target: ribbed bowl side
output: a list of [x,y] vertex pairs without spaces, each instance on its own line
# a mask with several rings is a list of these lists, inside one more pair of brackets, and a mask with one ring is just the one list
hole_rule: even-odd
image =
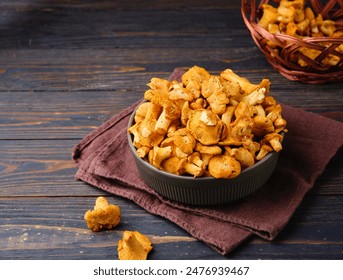
[[184,180],[182,175],[178,179],[160,175],[153,167],[147,166],[137,159],[136,161],[139,172],[144,181],[153,189],[162,196],[175,201],[192,205],[214,205],[227,203],[244,197],[254,192],[262,186],[269,178],[275,169],[279,154],[276,153],[271,156],[269,160],[260,165],[255,169],[250,170],[249,174],[244,174],[243,176],[231,179],[197,178],[193,180],[190,179]]

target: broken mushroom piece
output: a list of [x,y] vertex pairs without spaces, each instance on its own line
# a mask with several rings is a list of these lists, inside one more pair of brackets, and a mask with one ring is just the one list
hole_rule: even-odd
[[84,218],[86,220],[87,226],[92,231],[96,232],[107,229],[111,229],[117,226],[120,222],[120,209],[117,205],[109,204],[105,197],[100,196],[96,200],[94,210],[89,210],[85,213]]
[[149,253],[153,248],[151,243],[148,237],[144,235],[137,231],[123,231],[122,239],[118,241],[118,248],[117,246],[118,256],[119,260],[146,260]]
[[215,178],[224,178],[231,179],[237,177],[241,172],[241,166],[239,162],[233,157],[229,155],[225,154],[221,154],[223,155],[216,155],[211,158],[208,165],[209,174]]

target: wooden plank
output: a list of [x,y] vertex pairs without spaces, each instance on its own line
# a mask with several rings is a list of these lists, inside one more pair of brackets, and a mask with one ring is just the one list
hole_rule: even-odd
[[145,0],[132,0],[128,2],[118,1],[111,1],[107,0],[101,1],[93,1],[77,2],[72,0],[56,1],[41,1],[19,0],[1,0],[0,7],[4,9],[12,9],[16,8],[16,10],[23,11],[36,10],[40,8],[46,10],[46,12],[56,9],[78,8],[80,10],[84,9],[86,10],[90,9],[94,11],[114,9],[115,10],[137,10],[141,11],[158,9],[185,9],[204,8],[209,9],[239,8],[241,3],[235,2],[227,3],[226,1],[218,0],[188,0],[187,2],[175,0],[149,0],[148,6]]
[[[145,81],[136,81],[134,77],[130,86],[124,81],[118,81],[116,90],[112,91],[108,90],[100,91],[60,91],[56,92],[42,91],[15,92],[5,91],[1,93],[0,130],[0,139],[60,139],[81,138],[114,115],[144,96],[144,91],[148,88],[144,85],[151,79],[147,77]],[[272,89],[272,93],[278,101],[290,105],[320,114],[343,122],[343,113],[341,109],[343,106],[343,101],[339,94],[337,94],[338,90],[335,86],[324,85],[320,89],[313,87],[313,91],[309,91],[306,95],[300,93],[304,90],[303,86],[297,85],[293,85],[287,88],[280,89],[275,85],[277,87]],[[327,90],[325,94],[318,94],[322,90]]]
[[[22,140],[0,141],[0,178],[1,184],[0,193],[0,197],[15,196],[74,196],[93,195],[101,192],[90,186],[75,180],[74,176],[77,170],[76,166],[71,159],[71,151],[73,146],[77,144],[79,140],[75,139],[73,140]],[[343,195],[342,185],[343,179],[342,149],[333,159],[329,164],[327,168],[317,181],[314,188],[311,192],[312,195]]]
[[70,93],[66,92],[54,93],[41,92],[15,93],[8,92],[2,94],[2,102],[3,108],[0,113],[1,122],[0,127],[0,139],[73,139],[77,138],[80,139],[93,130],[113,115],[135,102],[141,97],[136,93],[129,95],[125,92],[80,92]]
[[75,180],[74,177],[77,170],[76,166],[71,158],[72,147],[77,144],[78,140],[61,141],[45,140],[40,141],[1,141],[0,150],[1,157],[0,162],[0,178],[1,182],[0,197],[19,196],[80,196],[101,194],[102,192],[81,182]]
[[109,201],[120,206],[122,210],[122,217],[121,224],[113,231],[94,233],[88,230],[83,219],[84,212],[93,207],[95,197],[23,198],[0,199],[1,212],[0,239],[1,250],[0,259],[116,259],[116,244],[120,238],[123,230],[138,230],[149,235],[155,247],[150,259],[222,259],[226,258],[241,259],[268,259],[272,258],[285,259],[324,259],[328,258],[337,259],[341,258],[342,238],[342,213],[343,200],[341,196],[334,197],[328,196],[318,196],[316,197],[308,197],[298,210],[282,233],[272,242],[264,241],[259,238],[254,238],[227,256],[222,256],[203,243],[195,240],[179,227],[157,216],[152,215],[124,199],[109,196]]
[[[225,32],[232,33],[237,32],[238,26],[242,27],[242,18],[237,6],[219,7],[198,7],[176,8],[170,9],[151,6],[143,12],[137,7],[133,9],[128,8],[122,9],[116,7],[100,10],[94,2],[91,7],[77,5],[75,8],[71,5],[62,7],[54,6],[32,6],[28,5],[19,9],[16,5],[4,7],[6,17],[2,18],[1,23],[3,27],[0,34],[5,39],[1,41],[0,48],[7,48],[11,46],[37,48],[73,48],[82,46],[95,47],[104,46],[104,43],[118,47],[132,47],[137,48],[151,44],[158,37],[162,38],[160,47],[168,46],[172,42],[190,46],[195,44],[190,40],[184,40],[185,36],[191,39],[196,34],[203,37],[202,43],[203,47],[215,44],[221,41],[213,40],[205,40],[205,38],[221,35]],[[228,21],[233,28],[228,29]]]
[[132,50],[126,48],[120,49],[91,50],[93,56],[89,57],[89,50],[85,49],[79,50],[0,50],[2,61],[0,66],[1,72],[0,91],[44,91],[69,91],[124,90],[129,91],[145,88],[151,77],[155,76],[167,78],[176,67],[190,67],[195,64],[204,67],[210,71],[218,71],[228,68],[245,72],[241,73],[254,80],[261,80],[262,76],[270,76],[274,74],[262,56],[255,62],[261,64],[258,74],[254,69],[255,63],[251,63],[251,67],[241,66],[247,61],[252,61],[259,53],[251,48],[239,48],[235,49],[220,47],[220,50],[214,49],[210,56],[207,49],[191,48],[184,47],[180,48],[151,48],[148,52],[144,49]]
[[91,50],[93,56],[89,57],[89,49],[75,50],[56,49],[50,50],[0,50],[2,59],[0,67],[0,90],[5,92],[12,91],[69,91],[124,90],[129,91],[145,88],[146,83],[154,76],[167,78],[175,67],[187,68],[195,64],[204,67],[215,74],[227,68],[231,68],[239,74],[258,83],[262,78],[267,77],[271,80],[274,91],[286,94],[292,98],[304,94],[304,96],[315,94],[321,99],[328,95],[341,92],[342,83],[334,83],[322,85],[306,85],[302,83],[290,82],[274,71],[259,51],[252,47],[231,48],[227,47],[213,50],[209,56],[207,49],[191,48],[171,48],[165,49],[153,48],[148,51],[141,49],[137,50],[119,49]]

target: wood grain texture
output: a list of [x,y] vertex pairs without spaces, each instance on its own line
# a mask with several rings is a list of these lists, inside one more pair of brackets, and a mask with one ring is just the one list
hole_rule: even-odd
[[[232,255],[222,256],[215,252],[205,244],[192,238],[188,234],[178,227],[157,216],[153,216],[137,206],[124,199],[109,196],[109,201],[121,207],[122,211],[121,223],[115,230],[95,233],[87,229],[83,216],[86,211],[94,207],[95,196],[82,197],[74,197],[4,198],[0,199],[1,212],[0,237],[1,252],[0,259],[94,259],[117,259],[116,247],[123,230],[129,229],[136,230],[148,235],[154,245],[154,251],[151,255],[151,259],[194,259],[198,258],[213,259],[248,259],[258,257],[262,259],[276,258],[281,259],[316,259],[339,258],[342,253],[341,249],[343,244],[341,237],[343,227],[340,210],[343,205],[343,197],[325,196],[307,197],[288,225],[274,241],[264,241],[258,238],[252,239],[249,245],[244,245],[234,251]],[[326,224],[329,216],[330,224]],[[317,206],[311,208],[311,204]],[[337,210],[332,211],[333,207]]]
[[[343,235],[342,228],[343,190],[342,149],[333,158],[286,227],[275,240],[269,242],[255,237],[226,256],[222,256],[171,222],[147,212],[128,200],[110,195],[96,188],[74,179],[76,167],[71,158],[71,150],[82,138],[111,117],[142,97],[147,84],[152,77],[168,78],[175,67],[187,68],[197,64],[216,74],[227,67],[256,83],[266,77],[270,79],[272,93],[280,102],[343,122],[343,82],[320,85],[308,85],[289,81],[275,72],[255,45],[241,19],[239,1],[209,0],[169,1],[165,0],[99,1],[65,1],[2,0],[0,4],[0,216],[0,259],[117,259],[116,247],[122,231],[126,229],[138,230],[148,235],[154,244],[150,259],[343,259]],[[104,195],[122,208],[122,222],[115,231],[92,233],[86,227],[83,217],[85,211],[92,208],[98,195]]]
[[[67,140],[61,139],[57,140],[55,139],[39,140],[20,140],[0,141],[0,178],[1,182],[0,197],[25,196],[66,196],[93,195],[100,192],[95,192],[93,188],[73,179],[77,169],[71,158],[72,147],[78,143],[79,139]],[[309,195],[343,195],[342,182],[343,182],[342,149],[332,160],[325,171],[318,179]]]

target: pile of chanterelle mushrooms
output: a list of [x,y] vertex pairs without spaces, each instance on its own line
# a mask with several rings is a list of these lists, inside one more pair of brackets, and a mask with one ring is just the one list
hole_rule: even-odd
[[263,79],[260,84],[253,84],[245,78],[239,76],[229,69],[222,71],[219,76],[211,74],[203,68],[194,66],[182,75],[181,81],[171,81],[159,78],[152,78],[144,95],[146,102],[141,103],[136,110],[133,124],[128,130],[132,135],[132,142],[139,157],[146,160],[158,169],[177,175],[190,175],[195,177],[210,176],[217,178],[233,178],[238,176],[241,171],[262,159],[269,153],[273,151],[279,152],[282,148],[282,131],[286,132],[286,121],[282,116],[282,108],[269,93],[270,83],[268,79]]

